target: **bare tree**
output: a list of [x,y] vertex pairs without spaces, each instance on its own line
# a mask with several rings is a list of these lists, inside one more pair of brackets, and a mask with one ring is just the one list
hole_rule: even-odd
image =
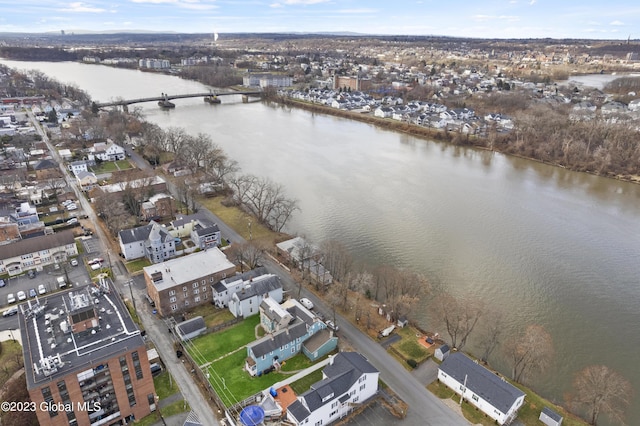
[[483,313],[484,307],[483,303],[479,300],[475,300],[468,298],[457,298],[447,292],[443,292],[434,299],[434,314],[437,320],[441,322],[450,338],[452,347],[462,349],[466,343],[468,338],[475,328],[479,320]]
[[586,367],[576,374],[573,383],[574,392],[570,397],[569,403],[572,407],[586,409],[587,421],[592,425],[596,425],[601,413],[608,415],[610,420],[621,424],[625,423],[625,413],[631,402],[633,392],[633,388],[630,382],[615,371],[603,365],[592,365]]
[[507,342],[505,346],[505,352],[512,368],[512,379],[521,383],[526,380],[529,374],[542,372],[548,365],[552,358],[554,353],[554,349],[552,337],[542,325],[529,325],[521,336],[515,338]]
[[322,253],[323,264],[331,273],[336,280],[340,281],[346,279],[348,275],[352,270],[353,264],[353,258],[344,245],[339,240],[327,240],[322,243],[320,249]]
[[479,344],[482,353],[481,360],[485,363],[487,363],[489,357],[494,351],[500,342],[500,339],[504,329],[504,318],[501,312],[494,311],[488,314],[484,321],[486,325]]

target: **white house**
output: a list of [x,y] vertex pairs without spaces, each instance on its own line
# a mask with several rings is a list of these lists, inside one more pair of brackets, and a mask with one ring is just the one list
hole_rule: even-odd
[[229,310],[236,318],[241,317],[246,318],[260,313],[259,306],[263,299],[267,297],[274,299],[277,303],[281,303],[283,299],[283,293],[282,284],[279,277],[273,274],[267,274],[256,277],[248,283],[248,284],[232,295],[229,301]]
[[73,176],[77,176],[79,172],[88,172],[88,166],[89,166],[88,162],[84,160],[79,160],[81,161],[75,161],[70,163],[68,167],[70,171],[75,175]]
[[224,279],[212,285],[212,291],[213,295],[212,302],[217,308],[227,308],[232,296],[250,283],[251,280],[259,276],[267,274],[267,270],[263,267],[259,267],[235,276]]
[[525,393],[498,376],[461,353],[457,352],[449,355],[440,365],[438,371],[438,380],[462,396],[466,401],[475,406],[500,425],[507,424],[517,417],[518,409],[523,405]]
[[92,151],[93,156],[102,160],[103,161],[114,161],[121,160],[125,159],[125,149],[109,140],[105,143],[103,142],[95,143]]
[[363,355],[355,352],[341,352],[332,358],[323,371],[323,379],[311,386],[310,390],[297,397],[297,400],[287,407],[287,419],[295,425],[327,425],[336,420],[341,419],[377,393],[379,372]]
[[126,260],[131,260],[146,257],[153,263],[159,263],[176,255],[174,237],[169,234],[165,228],[152,220],[148,225],[140,227],[122,230],[118,234],[119,243],[122,254]]

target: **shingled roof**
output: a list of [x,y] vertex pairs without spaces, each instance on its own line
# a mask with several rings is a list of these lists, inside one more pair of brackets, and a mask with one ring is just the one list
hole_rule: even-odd
[[526,394],[517,388],[482,366],[476,363],[462,353],[457,352],[449,355],[440,366],[439,369],[453,378],[460,383],[464,383],[466,378],[466,388],[470,390],[499,410],[503,413],[507,413],[517,399]]

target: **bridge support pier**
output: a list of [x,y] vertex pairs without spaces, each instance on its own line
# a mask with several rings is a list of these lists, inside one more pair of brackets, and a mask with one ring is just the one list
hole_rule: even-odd
[[242,95],[242,103],[248,103],[249,99],[248,95]]

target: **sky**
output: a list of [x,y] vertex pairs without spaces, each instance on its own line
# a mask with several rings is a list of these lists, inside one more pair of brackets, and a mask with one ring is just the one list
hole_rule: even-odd
[[211,0],[86,0],[82,1],[40,0],[0,0],[0,32],[71,32],[84,30],[95,31],[146,31],[192,33],[218,33],[221,39],[225,33],[252,32],[351,32],[367,34],[404,35],[426,35],[485,38],[543,38],[640,39],[640,2],[636,0],[453,0]]

